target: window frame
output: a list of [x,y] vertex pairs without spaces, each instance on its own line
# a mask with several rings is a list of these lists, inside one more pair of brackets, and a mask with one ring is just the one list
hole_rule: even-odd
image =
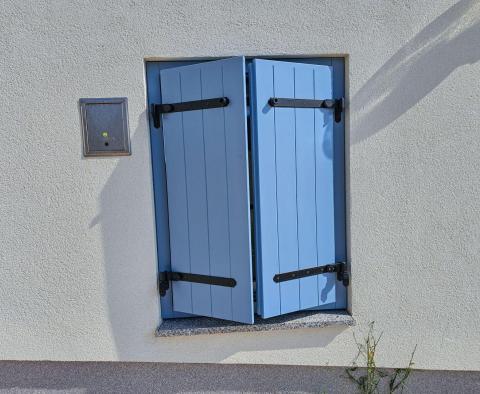
[[[166,187],[166,179],[163,146],[162,130],[154,128],[152,117],[148,115],[150,135],[155,213],[156,243],[157,251],[157,268],[159,272],[170,270],[170,248],[168,218],[168,205]],[[184,59],[173,59],[157,61],[145,61],[147,97],[147,109],[153,103],[161,103],[160,76],[160,70],[222,59],[226,57],[216,58]],[[280,57],[270,56],[246,57],[246,67],[247,71],[253,58],[322,65],[331,65],[334,71],[333,82],[335,95],[345,97],[345,57],[304,57],[284,56]],[[184,317],[200,317],[196,315],[191,315],[173,311],[173,304],[171,288],[164,297],[160,297],[160,315],[162,319],[170,319]],[[338,301],[334,310],[345,310],[347,306],[347,290],[340,286],[337,295]],[[346,153],[342,165],[344,174],[343,191],[346,200],[346,178],[345,167],[347,157]],[[343,146],[345,148],[345,121],[342,126]],[[344,241],[346,260],[348,247],[347,241]],[[328,305],[327,308],[320,307],[315,309],[331,309]],[[343,220],[346,229],[346,216]],[[341,127],[336,125],[333,127]]]

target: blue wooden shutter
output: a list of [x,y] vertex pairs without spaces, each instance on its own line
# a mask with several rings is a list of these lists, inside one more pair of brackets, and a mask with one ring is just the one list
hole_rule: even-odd
[[177,281],[172,282],[173,308],[176,311],[249,323],[253,323],[253,292],[250,232],[250,214],[246,117],[245,58],[233,58],[161,70],[161,90],[163,103],[174,103],[221,97],[227,97],[230,101],[228,107],[172,113],[162,115],[167,182],[172,271],[233,278],[238,284],[233,288]]
[[334,115],[332,109],[294,108],[271,108],[268,103],[271,97],[311,99],[333,99],[333,66],[326,66],[254,59],[252,66],[252,79],[251,83],[255,204],[257,288],[257,312],[265,318],[300,310],[323,307],[337,308],[337,288],[343,284],[337,281],[335,272],[277,283],[272,280],[276,274],[345,261],[344,213],[343,132],[339,129],[335,135]]

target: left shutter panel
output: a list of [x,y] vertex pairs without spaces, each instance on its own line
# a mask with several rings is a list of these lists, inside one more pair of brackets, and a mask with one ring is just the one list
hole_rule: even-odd
[[237,282],[233,288],[214,285],[176,281],[172,281],[173,309],[177,311],[253,324],[253,303],[249,195],[248,160],[246,118],[245,63],[244,57],[222,60],[169,69],[161,71],[161,84],[162,102],[168,104],[222,97],[228,97],[229,103],[226,107],[170,113],[162,115],[167,182],[172,272],[178,272],[232,278]]

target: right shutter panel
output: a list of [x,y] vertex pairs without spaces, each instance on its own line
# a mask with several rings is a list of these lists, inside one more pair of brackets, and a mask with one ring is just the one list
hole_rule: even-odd
[[344,160],[334,145],[334,118],[332,109],[290,108],[269,107],[268,100],[272,97],[307,99],[333,99],[333,70],[331,66],[326,66],[254,59],[252,66],[251,90],[252,102],[252,155],[254,168],[257,287],[257,312],[265,318],[301,310],[330,305],[335,308],[337,286],[343,286],[336,278],[336,273],[324,274],[277,283],[273,281],[273,275],[333,263],[344,256],[345,245],[335,237],[335,218],[344,218],[338,212],[344,212],[345,206],[343,193],[336,192],[333,179],[340,174],[335,174],[335,160]]

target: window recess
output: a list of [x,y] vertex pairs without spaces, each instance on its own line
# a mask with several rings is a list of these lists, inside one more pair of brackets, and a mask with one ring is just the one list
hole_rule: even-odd
[[[346,291],[349,281],[345,260],[344,125],[343,61],[329,59],[319,63],[237,58],[233,58],[159,69],[160,89],[155,102],[149,93],[152,134],[160,133],[164,157],[153,156],[154,161],[164,159],[168,202],[169,264],[160,264],[159,287],[162,298],[168,299],[174,316],[205,316],[252,324],[256,315],[267,318],[307,309],[345,309]],[[156,197],[157,219],[161,208]]]

